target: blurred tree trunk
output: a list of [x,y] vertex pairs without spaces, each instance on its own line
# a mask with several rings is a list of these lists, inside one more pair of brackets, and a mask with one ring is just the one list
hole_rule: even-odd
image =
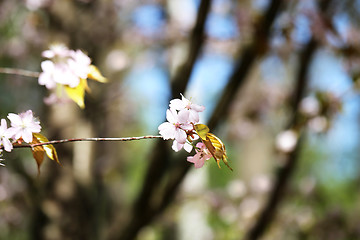
[[[56,146],[63,167],[51,165],[48,170],[49,174],[42,190],[44,196],[36,204],[33,222],[32,239],[102,239],[103,232],[102,228],[105,223],[106,206],[108,202],[108,195],[101,178],[103,168],[99,168],[99,164],[93,161],[108,155],[103,153],[103,144],[99,143],[95,144],[90,142],[78,142],[71,144],[61,144]],[[48,30],[52,32],[56,40],[61,39],[67,43],[71,49],[86,49],[93,62],[96,63],[104,50],[115,41],[114,30],[116,15],[111,1],[92,1],[88,2],[74,1],[55,1],[47,10],[50,20]],[[102,106],[86,98],[86,108],[84,112],[74,104],[50,106],[49,119],[53,132],[48,135],[48,139],[63,139],[77,137],[107,136],[112,129],[106,128],[102,122],[106,122],[107,115]],[[105,99],[107,88],[103,86],[97,86],[96,93],[104,99],[97,99],[100,103]]]

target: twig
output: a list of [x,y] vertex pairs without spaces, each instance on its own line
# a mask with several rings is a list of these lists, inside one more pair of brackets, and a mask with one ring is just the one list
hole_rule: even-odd
[[40,76],[40,72],[29,71],[27,70],[11,68],[4,68],[0,67],[0,73],[7,74],[18,75],[22,76],[38,78]]
[[[71,142],[88,141],[134,141],[138,140],[149,139],[162,138],[162,136],[155,136],[150,135],[146,136],[133,137],[115,138],[74,138],[68,139],[54,140],[46,142],[37,143],[33,144],[27,144],[15,145],[12,147],[17,148],[33,148],[33,147],[46,145],[53,144],[58,144]],[[3,146],[0,147],[0,148],[1,149]]]

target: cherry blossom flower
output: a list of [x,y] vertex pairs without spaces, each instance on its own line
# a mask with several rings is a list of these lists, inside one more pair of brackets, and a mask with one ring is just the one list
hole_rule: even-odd
[[200,168],[204,165],[205,161],[209,160],[212,156],[205,146],[206,145],[201,142],[200,142],[196,144],[196,147],[199,148],[195,150],[196,152],[197,153],[193,156],[191,156],[187,157],[187,161],[193,163],[194,163],[195,168]]
[[193,147],[192,145],[186,142],[184,143],[180,143],[176,140],[173,141],[172,149],[176,152],[180,151],[183,148],[188,152],[190,153]]
[[80,78],[76,75],[68,65],[61,63],[56,64],[50,60],[46,60],[41,63],[41,67],[43,71],[40,75],[38,81],[40,85],[45,85],[46,88],[51,89],[55,88],[57,83],[65,85],[67,85],[72,88],[78,86],[80,82]]
[[45,85],[46,88],[51,89],[55,88],[56,86],[56,77],[61,75],[58,72],[58,70],[53,62],[49,60],[48,60],[41,62],[41,67],[43,72],[41,73],[40,74],[38,81],[40,85]]
[[80,82],[80,78],[82,79],[86,79],[91,69],[90,70],[91,59],[85,54],[80,50],[75,51],[73,50],[69,50],[66,46],[57,44],[50,47],[50,50],[47,50],[42,53],[43,56],[51,60],[46,60],[41,63],[42,72],[39,77],[38,81],[40,85],[45,85],[46,88],[51,89],[55,88],[57,83],[60,84],[69,86],[70,88],[74,88],[78,86]]
[[9,139],[10,137],[11,139],[11,134],[9,130],[7,128],[7,124],[5,119],[1,119],[0,132],[0,146],[2,145],[6,151],[10,152],[13,148],[13,146]]
[[205,107],[200,105],[195,104],[190,101],[187,99],[181,94],[182,98],[181,100],[179,99],[174,99],[170,101],[170,108],[172,108],[176,110],[180,110],[180,111],[184,109],[188,111],[189,113],[189,121],[193,123],[198,123],[199,121],[199,114],[197,113],[204,111],[205,109]]
[[178,112],[174,109],[171,108],[167,110],[166,114],[167,122],[162,123],[158,128],[160,135],[162,135],[164,140],[171,139],[175,139],[178,143],[183,144],[185,144],[187,138],[187,134],[186,131],[189,131],[193,129],[193,125],[188,122],[189,116],[189,112],[187,111],[180,111]]
[[55,69],[56,73],[54,80],[56,80],[54,81],[60,84],[69,86],[70,88],[74,88],[78,86],[80,82],[80,78],[76,75],[68,65],[64,64],[57,64],[55,65],[56,71]]
[[[190,143],[186,142],[184,143],[180,143],[175,140],[173,142],[172,149],[176,152],[180,151],[182,148],[189,153],[192,151],[193,147]],[[200,138],[198,137],[200,136],[192,134],[188,134],[187,139],[191,140],[189,141],[191,142]]]
[[40,122],[36,119],[34,118],[33,114],[34,113],[30,110],[27,111],[19,114],[14,114],[12,113],[8,114],[8,118],[11,122],[11,126],[8,130],[13,139],[17,140],[21,138],[23,139],[23,141],[28,143],[32,142],[33,138],[33,133],[39,133],[41,129]]
[[68,61],[68,65],[71,70],[74,74],[80,78],[85,79],[86,79],[90,70],[91,59],[85,54],[80,50],[76,50],[78,51],[71,51],[70,55],[71,57]]

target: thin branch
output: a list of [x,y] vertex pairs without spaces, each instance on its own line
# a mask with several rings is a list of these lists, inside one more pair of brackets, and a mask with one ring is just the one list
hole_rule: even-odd
[[[265,233],[267,229],[273,221],[276,215],[276,213],[281,202],[285,196],[287,186],[295,171],[299,158],[299,153],[301,146],[302,137],[300,137],[299,141],[293,152],[289,153],[286,157],[284,165],[278,169],[275,180],[275,182],[265,206],[259,215],[258,219],[249,231],[245,235],[244,240],[256,240],[261,238]],[[292,109],[293,115],[288,124],[287,129],[296,127],[299,123],[300,119],[299,111],[299,105],[301,100],[304,96],[308,83],[308,78],[307,76],[312,58],[319,43],[313,37],[304,49],[300,56],[300,66],[297,75],[296,84],[293,95],[292,104]],[[326,9],[330,1],[323,0],[319,9]]]
[[[134,141],[138,140],[149,139],[162,138],[162,136],[157,136],[150,135],[146,136],[133,137],[115,138],[74,138],[70,139],[54,140],[46,142],[37,143],[33,144],[27,144],[15,145],[12,147],[17,148],[33,148],[33,147],[46,145],[53,144],[58,144],[71,142],[88,141]],[[3,146],[0,147],[0,148],[1,149]]]
[[11,68],[4,68],[0,67],[0,73],[7,74],[9,74],[23,76],[37,78],[40,76],[40,72],[29,71],[27,70]]

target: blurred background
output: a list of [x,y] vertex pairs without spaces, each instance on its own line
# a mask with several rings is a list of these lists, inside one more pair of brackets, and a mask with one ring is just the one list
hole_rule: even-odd
[[41,167],[41,175],[37,177],[37,167],[29,149],[19,149],[3,154],[5,166],[0,168],[0,239],[62,239],[139,239],[143,240],[172,239],[186,240],[231,239],[360,239],[359,89],[360,63],[360,1],[272,0],[237,1],[233,0],[16,0],[1,0],[0,5],[0,67],[14,68],[40,72],[41,53],[52,43],[64,43],[71,49],[80,49],[87,53],[110,83],[89,82],[92,92],[86,95],[86,108],[82,111],[74,102],[46,105],[43,99],[51,94],[33,78],[0,73],[0,118],[31,109],[41,121],[42,133],[50,139],[82,137],[122,137],[158,134],[157,126],[163,122],[170,99],[179,98],[181,93],[194,102],[207,108],[199,117],[225,143],[233,173],[223,166],[220,170],[211,158],[202,169],[196,169],[186,159],[186,153],[171,151],[171,142],[160,140],[144,140],[136,142],[78,142],[55,145],[62,167],[47,159]]

